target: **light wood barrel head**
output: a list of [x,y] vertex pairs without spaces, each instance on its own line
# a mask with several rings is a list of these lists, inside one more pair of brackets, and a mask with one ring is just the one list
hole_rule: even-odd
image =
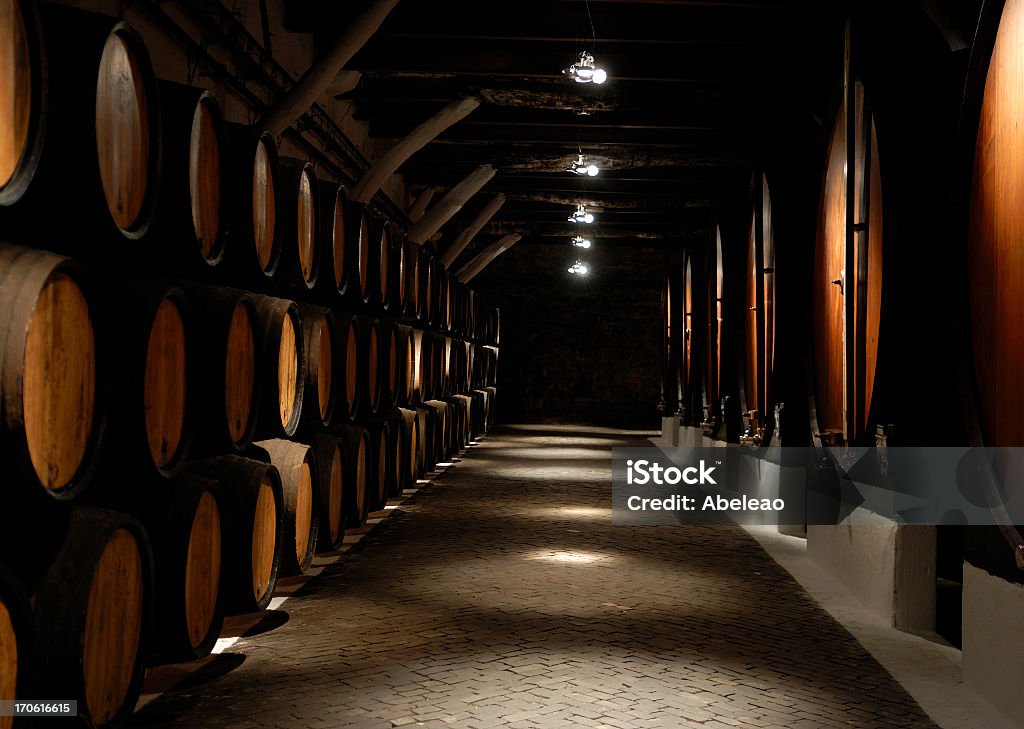
[[335,197],[335,204],[333,212],[333,233],[332,237],[334,277],[336,288],[341,289],[346,281],[346,245],[345,228],[346,222],[344,206],[339,190]]
[[309,462],[305,461],[301,464],[296,493],[295,514],[294,520],[295,528],[295,548],[296,558],[299,564],[303,562],[307,554],[312,523],[312,507],[313,493],[312,474]]
[[296,404],[296,400],[298,381],[298,351],[296,345],[296,329],[290,314],[285,313],[283,317],[278,352],[278,386],[279,408],[282,427],[287,427],[291,421]]
[[370,251],[369,253],[370,237],[368,223],[366,215],[364,214],[360,216],[360,221],[358,237],[358,253],[360,288],[360,293],[365,297],[368,292]]
[[330,415],[333,375],[332,371],[333,365],[333,335],[327,319],[319,319],[319,343],[317,359],[317,372],[318,402],[322,421],[326,421]]
[[368,486],[366,477],[367,457],[367,443],[368,439],[365,432],[359,442],[356,464],[356,506],[358,514],[363,514],[366,507],[367,490]]
[[84,694],[90,717],[96,725],[106,724],[121,710],[132,681],[138,659],[145,597],[142,560],[135,536],[125,529],[118,529],[111,536],[96,566],[89,595],[83,644]]
[[218,241],[221,228],[223,151],[221,145],[220,113],[211,97],[203,96],[196,107],[191,128],[189,152],[189,186],[193,226],[201,253],[206,260],[213,260],[219,255]]
[[184,325],[177,303],[170,299],[164,299],[158,308],[151,328],[147,351],[144,386],[145,419],[147,438],[151,457],[158,468],[165,468],[175,457],[184,434],[186,399],[186,343]]
[[[17,698],[16,693],[18,678],[18,668],[19,654],[16,634],[10,612],[4,603],[0,600],[0,700],[13,700]],[[10,729],[13,723],[13,717],[0,716],[0,729]]]
[[259,488],[255,509],[252,536],[252,563],[253,593],[257,602],[261,601],[268,591],[273,571],[277,524],[277,511],[273,483],[265,477]]
[[254,240],[258,263],[265,273],[270,270],[274,251],[276,218],[274,154],[268,147],[268,141],[262,137],[257,143],[254,162],[252,184],[252,218]]
[[225,407],[229,435],[235,444],[242,442],[247,434],[252,413],[253,395],[255,380],[255,340],[252,313],[247,303],[239,302],[234,309],[227,336],[225,364]]
[[150,127],[149,105],[142,60],[126,34],[116,30],[108,36],[103,51],[97,76],[95,129],[100,175],[109,211],[116,224],[123,230],[131,230],[139,222],[148,192],[152,138],[155,132]]
[[315,185],[309,169],[303,169],[299,179],[297,221],[297,236],[298,254],[303,280],[307,285],[315,279],[315,230],[316,226],[315,207],[313,198]]
[[186,560],[185,589],[185,615],[190,642],[193,648],[198,648],[207,637],[214,618],[219,597],[222,557],[222,531],[221,516],[216,500],[209,491],[204,491],[200,497],[192,523]]
[[358,334],[355,326],[350,326],[348,332],[348,341],[346,355],[346,393],[347,401],[350,405],[356,402],[358,397],[358,369],[359,357]]
[[96,389],[96,356],[93,330],[88,304],[80,288],[70,276],[58,272],[48,280],[38,298],[28,329],[24,365],[23,398],[26,438],[31,461],[41,484],[46,488],[56,490],[66,486],[74,477],[83,462],[92,432]]
[[373,394],[377,392],[379,363],[379,337],[377,327],[371,325],[369,333],[369,343],[367,355],[368,369],[368,387],[372,398]]
[[329,523],[332,543],[337,543],[341,535],[343,500],[343,464],[340,446],[335,445],[331,462],[329,481],[327,485],[328,491]]
[[[0,0],[0,190],[11,181],[25,153],[28,144],[32,98],[32,69],[25,23],[18,0]],[[1,727],[4,719],[0,719]]]

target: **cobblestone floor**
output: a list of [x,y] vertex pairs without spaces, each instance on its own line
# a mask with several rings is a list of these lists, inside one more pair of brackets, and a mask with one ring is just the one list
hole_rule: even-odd
[[501,429],[375,530],[352,551],[282,606],[288,621],[272,631],[240,640],[198,675],[145,707],[133,721],[137,727],[311,728],[358,727],[543,727],[669,727],[791,729],[934,727],[905,691],[742,530],[728,527],[612,527],[610,511],[610,447],[647,444],[641,436],[597,429]]

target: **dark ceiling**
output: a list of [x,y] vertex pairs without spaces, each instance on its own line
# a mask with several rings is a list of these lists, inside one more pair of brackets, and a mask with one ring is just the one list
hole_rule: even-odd
[[[459,96],[480,97],[482,106],[415,155],[401,170],[413,192],[432,186],[451,187],[480,164],[494,164],[498,174],[465,209],[470,216],[498,191],[509,199],[485,233],[524,232],[526,241],[574,235],[576,228],[565,220],[577,201],[594,206],[599,221],[587,231],[596,240],[674,243],[695,230],[707,230],[712,200],[745,194],[756,157],[767,149],[817,137],[842,74],[844,26],[851,4],[806,0],[767,2],[735,0],[589,0],[596,42],[592,40],[586,0],[515,0],[503,3],[403,0],[346,69],[363,72],[359,86],[342,97],[355,100],[355,117],[368,121],[371,136],[398,139]],[[309,1],[286,3],[286,30],[317,33],[318,44],[328,44],[365,6],[365,2]],[[575,84],[560,74],[582,50],[591,50],[610,78],[603,86]],[[600,176],[583,180],[565,171],[580,149],[603,168]],[[855,3],[857,13],[906,13],[911,4],[881,0]]]

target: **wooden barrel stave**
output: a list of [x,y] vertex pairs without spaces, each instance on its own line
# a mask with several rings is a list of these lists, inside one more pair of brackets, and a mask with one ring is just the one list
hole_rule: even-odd
[[351,528],[362,528],[366,523],[371,505],[372,498],[370,485],[373,481],[374,469],[374,462],[369,432],[363,427],[347,425],[333,428],[330,433],[338,437],[345,450],[346,483],[352,486],[344,490],[346,518],[347,525]]
[[312,436],[312,440],[317,468],[317,481],[320,486],[319,525],[317,535],[317,550],[321,552],[333,552],[341,549],[347,523],[346,492],[349,486],[349,473],[346,463],[346,453],[343,441],[336,437],[323,433],[317,433]]
[[145,657],[149,651],[153,605],[153,564],[147,533],[139,521],[125,514],[89,507],[75,507],[67,517],[63,539],[54,559],[36,584],[33,596],[35,675],[46,677],[47,690],[78,702],[79,715],[91,726],[102,727],[118,723],[132,713],[141,688]]
[[53,500],[69,500],[87,486],[96,465],[96,456],[104,426],[105,376],[93,324],[92,292],[86,274],[71,260],[42,251],[0,244],[0,308],[14,325],[7,327],[0,343],[0,393],[3,405],[0,451],[6,463],[21,476],[15,480],[25,488],[12,489],[11,499],[46,497]]
[[302,422],[307,430],[315,430],[329,425],[334,420],[338,386],[335,356],[337,351],[335,316],[331,309],[300,303],[299,308],[303,326],[303,339],[306,375],[301,416]]
[[254,301],[260,323],[261,381],[259,386],[262,390],[260,398],[261,408],[257,426],[257,438],[288,437],[294,435],[300,422],[305,385],[305,366],[302,322],[298,307],[294,302],[273,297],[256,295]]
[[191,451],[194,457],[211,456],[242,451],[251,441],[255,432],[259,407],[260,349],[260,323],[253,295],[232,289],[193,285],[184,288],[191,310],[203,313],[195,317],[188,346],[195,356],[190,359],[192,370],[189,375],[192,416],[195,434]]
[[284,511],[282,481],[277,468],[271,464],[234,454],[191,463],[188,473],[219,481],[224,495],[223,524],[224,551],[223,558],[225,615],[245,614],[265,609],[271,600],[278,576],[284,542],[283,535]]
[[279,575],[283,577],[301,574],[308,570],[315,555],[320,522],[319,513],[321,501],[318,469],[314,450],[311,446],[279,439],[258,442],[254,445],[263,450],[270,461],[279,471],[282,484],[284,513],[282,538],[283,542]]

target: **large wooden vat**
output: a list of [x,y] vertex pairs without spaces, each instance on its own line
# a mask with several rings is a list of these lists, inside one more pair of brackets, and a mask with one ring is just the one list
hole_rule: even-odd
[[774,287],[775,270],[774,233],[772,222],[772,204],[767,179],[763,173],[757,173],[754,178],[753,209],[748,237],[745,266],[744,369],[744,408],[748,415],[751,431],[755,434],[765,428],[773,399],[772,376],[774,369],[775,294]]
[[707,357],[705,375],[705,390],[709,419],[720,417],[720,402],[722,395],[721,387],[722,343],[725,335],[724,322],[724,265],[721,230],[716,224],[715,229],[714,243],[711,249],[707,269],[708,274],[707,293]]
[[[826,440],[855,442],[865,436],[874,389],[881,307],[883,245],[881,179],[876,131],[863,86],[857,82],[853,90],[854,109],[848,110],[845,105],[839,110],[830,140],[820,205],[813,285],[815,391],[816,427]],[[851,151],[855,157],[853,165],[847,164]]]
[[1024,133],[1021,126],[1024,110],[1024,1],[1007,0],[1002,10],[986,76],[975,146],[970,196],[969,263],[971,337],[979,416],[986,446],[1018,446],[1024,444],[1024,424],[1019,414],[1024,402],[1024,329],[1021,325],[1021,303],[1024,292],[1024,148]]
[[[2,399],[0,446],[5,468],[17,473],[14,485],[28,486],[34,494],[62,501],[74,497],[88,482],[102,430],[103,393],[98,374],[97,336],[94,331],[90,298],[83,272],[70,260],[38,250],[0,244],[0,310],[8,323],[0,335],[0,395]],[[12,487],[10,497],[18,496]]]

